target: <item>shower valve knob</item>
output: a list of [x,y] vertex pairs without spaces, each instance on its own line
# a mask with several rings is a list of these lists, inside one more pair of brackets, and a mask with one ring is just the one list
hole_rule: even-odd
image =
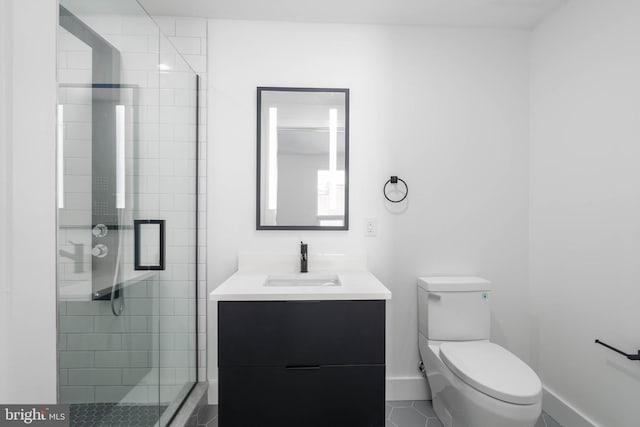
[[106,245],[102,244],[98,244],[92,248],[92,255],[95,257],[100,258],[104,258],[108,253],[108,248]]
[[106,225],[102,224],[97,224],[92,230],[92,234],[97,238],[105,237],[108,233],[108,228]]

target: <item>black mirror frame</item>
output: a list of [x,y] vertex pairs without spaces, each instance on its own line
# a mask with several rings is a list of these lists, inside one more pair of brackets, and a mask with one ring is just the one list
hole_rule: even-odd
[[[349,89],[345,88],[312,88],[290,87],[257,87],[257,110],[256,133],[257,137],[256,176],[256,230],[314,230],[337,231],[344,231],[349,230]],[[295,92],[331,92],[344,93],[345,97],[345,164],[344,168],[345,172],[345,202],[344,225],[340,226],[313,226],[261,225],[261,184],[261,103],[263,91],[267,92],[272,91]]]

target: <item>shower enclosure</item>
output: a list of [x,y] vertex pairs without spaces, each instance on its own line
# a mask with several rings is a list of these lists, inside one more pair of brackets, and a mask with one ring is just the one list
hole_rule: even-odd
[[197,278],[197,137],[198,77],[135,0],[60,0],[58,42],[57,187],[58,201],[58,401],[71,407],[71,425],[129,425],[142,426],[167,425],[197,380],[196,288]]

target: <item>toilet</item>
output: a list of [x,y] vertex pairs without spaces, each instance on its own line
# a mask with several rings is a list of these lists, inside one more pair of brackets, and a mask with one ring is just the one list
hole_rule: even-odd
[[539,378],[531,368],[508,350],[490,341],[490,316],[491,282],[478,277],[420,277],[418,281],[419,349],[431,392],[434,411],[445,427],[533,427],[541,413],[542,385]]

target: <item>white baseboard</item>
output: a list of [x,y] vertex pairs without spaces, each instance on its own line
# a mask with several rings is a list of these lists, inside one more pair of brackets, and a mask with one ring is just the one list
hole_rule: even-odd
[[601,427],[564,400],[553,391],[544,386],[543,391],[542,405],[545,412],[546,412],[564,427]]
[[[431,396],[426,379],[420,376],[414,377],[387,377],[386,382],[386,400],[430,400]],[[208,403],[213,405],[218,404],[218,383],[217,379],[209,378]]]
[[386,377],[386,400],[390,400],[394,401],[399,400],[431,400],[431,393],[426,379],[421,376],[417,376],[413,377]]

